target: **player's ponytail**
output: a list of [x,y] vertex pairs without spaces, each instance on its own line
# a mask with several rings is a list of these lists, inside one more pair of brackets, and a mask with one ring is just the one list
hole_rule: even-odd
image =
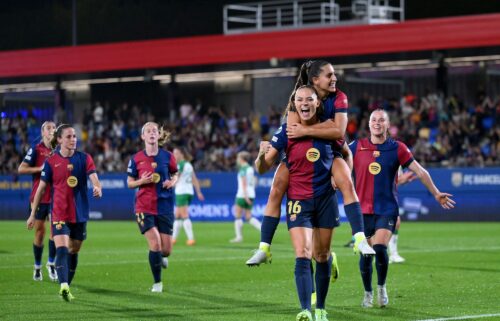
[[158,145],[161,146],[165,145],[170,139],[171,133],[163,128],[159,126],[159,136]]
[[58,144],[57,139],[62,137],[62,134],[64,130],[68,128],[72,128],[72,126],[68,124],[62,124],[57,127],[53,137],[51,141],[50,142],[51,148],[54,149],[56,148]]

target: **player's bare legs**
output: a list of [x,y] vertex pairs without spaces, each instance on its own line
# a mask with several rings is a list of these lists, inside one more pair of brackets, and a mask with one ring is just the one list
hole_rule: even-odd
[[246,263],[249,266],[257,266],[263,263],[270,263],[272,260],[272,256],[270,251],[270,247],[277,227],[278,226],[281,214],[281,203],[288,187],[289,177],[288,169],[282,161],[276,170],[273,180],[272,185],[266,206],[264,210],[264,215],[261,227],[261,240],[258,251],[257,249],[254,254]]
[[364,255],[373,255],[375,254],[374,250],[370,247],[365,238],[363,220],[361,209],[351,176],[351,171],[346,161],[343,158],[337,157],[334,160],[334,164],[332,168],[332,173],[337,188],[341,191],[344,201],[344,207],[346,215],[350,223],[355,240],[353,249],[356,254],[359,252]]

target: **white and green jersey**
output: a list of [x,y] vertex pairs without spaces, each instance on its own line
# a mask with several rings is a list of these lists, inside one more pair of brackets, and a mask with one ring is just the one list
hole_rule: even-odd
[[245,195],[249,198],[255,198],[255,182],[256,180],[253,167],[248,165],[241,166],[239,169],[238,174],[238,188],[236,197],[239,198],[244,198],[243,187],[243,179],[241,178],[245,177],[246,179],[246,189],[247,195]]
[[184,194],[194,195],[194,190],[192,180],[193,172],[193,168],[190,162],[183,160],[177,164],[179,174],[178,181],[175,187],[175,194],[178,195],[186,195]]

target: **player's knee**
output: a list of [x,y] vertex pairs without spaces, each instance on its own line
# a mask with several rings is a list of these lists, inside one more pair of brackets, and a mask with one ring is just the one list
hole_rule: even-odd
[[43,245],[43,242],[45,234],[45,229],[37,229],[35,233],[34,243],[37,245]]
[[312,250],[310,247],[304,246],[306,247],[301,247],[296,249],[296,257],[300,257],[310,259],[312,258]]
[[314,254],[314,258],[316,262],[320,263],[324,263],[325,262],[329,259],[330,255],[330,250],[328,249],[323,249],[325,250],[320,250],[315,252]]

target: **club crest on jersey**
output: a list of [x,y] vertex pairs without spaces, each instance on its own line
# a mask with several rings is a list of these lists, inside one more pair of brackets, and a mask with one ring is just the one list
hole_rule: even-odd
[[74,167],[73,168],[73,164],[68,164],[67,167],[68,171],[72,171]]
[[62,221],[58,221],[60,222],[56,222],[52,223],[54,224],[56,229],[59,230],[63,229],[62,228],[62,225],[66,222]]
[[373,153],[373,157],[376,158],[380,156],[380,151],[376,150],[378,151],[374,151]]
[[296,219],[297,215],[296,214],[292,214],[291,216],[290,214],[290,221],[294,222]]
[[156,162],[152,162],[151,165],[153,169],[157,168],[157,163]]
[[376,162],[373,162],[369,164],[368,168],[369,172],[373,175],[375,175],[379,174],[381,170],[381,166],[380,164]]
[[313,148],[308,149],[306,153],[306,157],[308,161],[312,162],[316,162],[320,157],[320,151],[317,149],[313,147]]

